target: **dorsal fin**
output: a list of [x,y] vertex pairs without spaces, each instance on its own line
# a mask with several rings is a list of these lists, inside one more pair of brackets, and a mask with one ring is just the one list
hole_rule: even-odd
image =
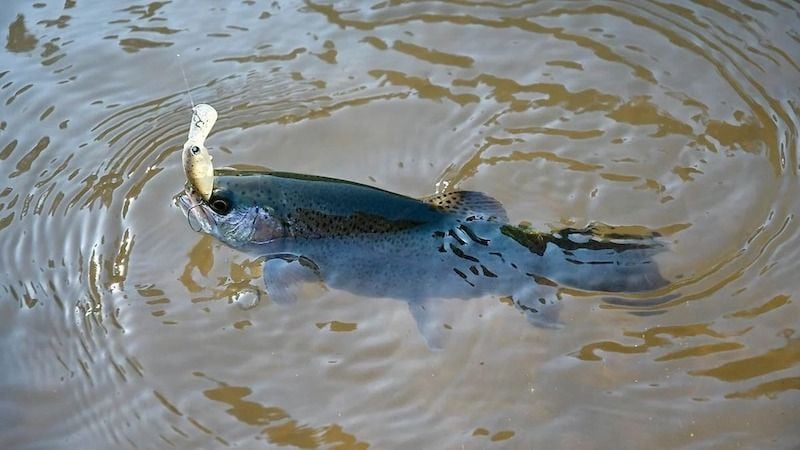
[[508,221],[507,215],[505,210],[501,203],[495,199],[483,193],[475,191],[455,191],[435,195],[423,198],[422,200],[443,210],[451,213],[468,217],[473,216],[477,219],[488,220],[492,219],[497,221],[504,222]]

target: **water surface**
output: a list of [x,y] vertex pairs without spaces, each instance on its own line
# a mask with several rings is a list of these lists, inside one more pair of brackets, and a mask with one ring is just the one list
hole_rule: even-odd
[[[156,2],[148,4],[68,0],[56,2],[5,2],[0,21],[5,34],[0,70],[0,448],[485,448],[796,448],[800,440],[800,340],[798,336],[798,129],[800,110],[800,5],[795,1],[408,2]],[[659,229],[674,249],[661,263],[673,284],[659,294],[675,296],[668,304],[648,308],[646,296],[632,296],[611,304],[595,294],[564,292],[563,331],[536,329],[500,298],[448,303],[449,343],[443,351],[428,350],[403,302],[364,298],[332,290],[317,298],[282,307],[259,295],[259,263],[191,231],[172,199],[184,184],[179,152],[188,131],[190,99],[213,104],[221,116],[208,142],[217,165],[272,168],[348,179],[419,197],[455,189],[481,190],[503,201],[512,220],[547,229],[601,222]]]

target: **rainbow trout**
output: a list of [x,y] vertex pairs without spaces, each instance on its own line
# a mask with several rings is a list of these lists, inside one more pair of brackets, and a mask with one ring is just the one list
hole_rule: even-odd
[[364,296],[401,299],[406,301],[430,347],[438,347],[441,327],[432,313],[437,299],[452,298],[466,299],[489,295],[510,297],[515,305],[535,325],[556,325],[559,286],[603,292],[636,292],[657,289],[667,284],[652,257],[664,248],[655,234],[640,236],[613,234],[599,235],[596,229],[566,229],[553,233],[538,232],[527,227],[511,225],[500,202],[482,193],[468,191],[452,192],[417,199],[349,181],[291,173],[221,170],[214,171],[214,188],[207,202],[190,189],[178,196],[183,212],[205,232],[233,248],[264,258],[264,279],[269,297],[278,303],[292,300],[302,283],[316,282]]

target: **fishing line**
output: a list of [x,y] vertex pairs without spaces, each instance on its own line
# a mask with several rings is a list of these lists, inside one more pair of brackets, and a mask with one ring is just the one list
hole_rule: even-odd
[[182,61],[180,58],[181,55],[179,53],[175,53],[178,59],[179,67],[182,74],[186,89],[186,93],[189,97],[192,108],[193,110],[195,106],[195,105],[191,94],[187,77],[183,67]]

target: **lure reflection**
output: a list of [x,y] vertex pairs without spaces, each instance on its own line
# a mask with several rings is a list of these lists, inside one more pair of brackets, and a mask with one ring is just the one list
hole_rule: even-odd
[[510,297],[533,325],[557,326],[559,286],[602,292],[637,292],[657,289],[667,284],[652,257],[665,248],[654,233],[638,236],[598,232],[597,228],[565,229],[555,233],[538,232],[527,227],[509,224],[504,208],[498,201],[480,192],[460,191],[416,199],[353,182],[299,174],[222,169],[215,171],[214,189],[207,202],[189,189],[177,197],[190,222],[229,246],[264,259],[263,275],[269,297],[278,303],[294,300],[304,283],[318,283],[364,296],[393,298],[405,300],[429,346],[440,347],[442,327],[434,312],[438,299],[453,298],[467,299],[489,295]]

